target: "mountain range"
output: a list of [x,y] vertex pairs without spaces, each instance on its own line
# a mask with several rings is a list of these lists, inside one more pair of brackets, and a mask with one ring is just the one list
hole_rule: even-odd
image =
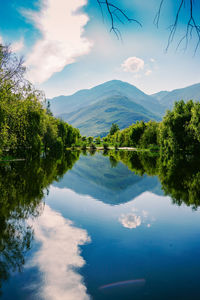
[[125,128],[136,122],[138,120],[143,120],[146,122],[150,120],[160,121],[162,118],[166,110],[172,108],[174,102],[182,99],[186,101],[190,99],[200,101],[200,84],[196,84],[188,87],[171,91],[163,91],[151,95],[147,95],[136,87],[126,82],[118,80],[112,80],[97,86],[90,89],[81,90],[70,96],[61,96],[50,99],[51,109],[54,115],[61,118],[75,127],[79,128],[82,135],[93,136],[104,136],[108,133],[112,123],[117,123],[121,129]]

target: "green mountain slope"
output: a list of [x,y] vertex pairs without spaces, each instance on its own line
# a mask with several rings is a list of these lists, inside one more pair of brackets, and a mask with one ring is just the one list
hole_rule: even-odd
[[195,101],[200,101],[200,83],[183,88],[174,90],[170,92],[163,91],[156,94],[153,94],[152,96],[157,99],[160,103],[162,105],[166,108],[167,108],[171,109],[175,101],[183,100],[186,101],[192,99]]
[[103,99],[111,97],[116,94],[121,94],[126,97],[127,97],[132,101],[143,106],[147,109],[159,115],[163,114],[163,109],[162,105],[160,105],[158,101],[151,96],[147,95],[138,89],[134,86],[128,83],[117,80],[113,80],[104,83],[93,88],[86,90],[82,90],[72,95],[68,96],[61,96],[54,98],[50,100],[52,112],[56,115],[63,113],[69,113],[79,109],[95,103]]
[[103,136],[108,133],[112,123],[117,123],[121,129],[125,128],[136,122],[138,120],[148,121],[151,119],[160,120],[160,117],[150,111],[146,109],[141,105],[135,103],[126,97],[119,94],[118,95],[114,95],[110,98],[106,98],[96,103],[67,114],[65,113],[58,115],[67,122],[80,129],[81,135]]

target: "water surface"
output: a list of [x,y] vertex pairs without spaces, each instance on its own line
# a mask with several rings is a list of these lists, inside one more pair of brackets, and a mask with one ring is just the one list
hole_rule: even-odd
[[[16,197],[16,205],[7,209],[2,206],[1,227],[1,299],[43,299],[48,300],[117,299],[199,299],[200,245],[200,214],[198,208],[194,209],[183,203],[176,205],[170,196],[165,196],[157,176],[138,175],[120,161],[115,163],[111,157],[98,154],[92,155],[75,155],[66,158],[65,163],[57,162],[48,162],[26,168],[22,166],[1,168],[5,171],[2,187],[5,191],[2,196],[9,202],[12,197]],[[5,183],[7,176],[11,191],[6,191]],[[10,175],[8,168],[16,172],[15,177]]]

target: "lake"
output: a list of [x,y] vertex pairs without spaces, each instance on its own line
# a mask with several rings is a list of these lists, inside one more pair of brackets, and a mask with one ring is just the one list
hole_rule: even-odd
[[[1,164],[0,183],[1,190],[0,241],[0,298],[7,300],[43,299],[48,300],[83,300],[92,299],[96,300],[163,299],[199,299],[200,251],[200,213],[197,198],[190,204],[192,197],[198,197],[198,193],[193,191],[200,186],[196,184],[198,176],[185,191],[179,184],[184,182],[183,171],[173,174],[171,182],[166,183],[166,177],[160,176],[149,167],[148,171],[141,165],[144,159],[130,154],[129,161],[123,152],[120,157],[98,153],[69,153],[63,160],[48,159],[30,163],[20,162]],[[157,164],[156,158],[152,156],[148,159],[148,164],[155,162],[156,170],[160,169]]]

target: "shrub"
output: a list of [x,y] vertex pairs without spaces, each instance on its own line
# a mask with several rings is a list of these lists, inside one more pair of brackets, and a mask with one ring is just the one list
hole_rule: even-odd
[[96,145],[93,143],[90,144],[90,149],[96,149]]
[[75,148],[75,144],[72,144],[71,147],[72,150],[75,150],[76,146]]
[[87,144],[85,143],[84,142],[81,146],[81,150],[86,150],[87,148]]
[[117,144],[119,143],[115,143],[114,146],[115,150],[118,150],[119,145]]
[[103,145],[104,150],[108,150],[109,148],[109,147],[108,143],[104,142]]

